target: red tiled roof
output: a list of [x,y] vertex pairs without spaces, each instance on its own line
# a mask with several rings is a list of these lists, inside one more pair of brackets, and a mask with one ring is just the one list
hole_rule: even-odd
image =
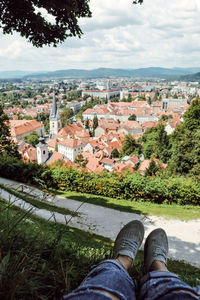
[[129,120],[125,122],[120,124],[122,126],[120,126],[121,128],[132,129],[142,129],[142,126],[136,121],[132,121],[130,120],[129,122]]
[[148,170],[148,168],[150,164],[151,160],[146,160],[142,161],[142,163],[140,165],[140,166],[138,170],[140,172],[144,172],[147,168]]
[[139,159],[135,154],[133,155],[126,161],[130,161],[134,163],[134,164],[138,162]]
[[128,169],[132,171],[133,173],[134,170],[132,166],[131,165],[131,164],[116,163],[115,162],[114,169],[114,170],[121,173],[122,172],[127,170]]
[[44,127],[45,126],[41,123],[35,120],[11,120],[9,121],[11,128],[11,135],[12,137],[16,137],[27,133],[32,132],[37,129],[40,128]]
[[89,138],[90,136],[90,135],[86,130],[82,129],[82,131],[78,131],[76,132],[76,136],[80,138]]
[[56,151],[54,151],[52,155],[48,161],[47,164],[50,165],[57,161],[58,160],[63,160],[64,156],[64,155]]
[[51,139],[47,142],[48,146],[48,147],[55,148],[57,144],[57,143],[59,140],[55,138],[53,139]]
[[100,162],[98,158],[92,157],[90,158],[88,158],[88,162],[86,166],[86,167],[89,171],[97,173],[102,173],[100,172],[104,171],[104,168],[101,164],[100,166]]
[[[148,169],[150,164],[152,160],[144,160],[141,164],[138,170],[141,174],[142,173],[147,169]],[[163,163],[161,163],[160,166],[165,169],[168,165]],[[152,159],[157,163],[159,162],[159,160],[155,158]]]
[[82,141],[70,138],[67,139],[63,140],[65,141],[58,141],[58,144],[60,144],[67,147],[73,148],[77,148],[82,142]]
[[121,151],[122,147],[122,144],[116,141],[112,141],[114,142],[109,142],[107,143],[109,147],[111,147],[113,150],[115,148],[119,151]]
[[104,164],[107,164],[111,165],[115,162],[114,161],[113,159],[104,158],[100,161]]
[[157,126],[158,122],[154,121],[148,121],[150,122],[145,122],[141,125],[143,129],[145,129],[155,127]]
[[61,137],[67,137],[68,135],[72,136],[76,134],[76,133],[81,131],[83,130],[80,124],[77,125],[73,123],[73,124],[68,125],[63,128],[58,132],[57,137],[63,138]]
[[32,162],[33,163],[37,161],[37,152],[36,148],[27,143],[23,142],[21,144],[20,142],[18,148],[19,152],[22,156],[23,161],[27,162],[28,161]]

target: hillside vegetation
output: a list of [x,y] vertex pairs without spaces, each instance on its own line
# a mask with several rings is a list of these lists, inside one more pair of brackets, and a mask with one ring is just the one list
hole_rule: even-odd
[[[16,299],[60,299],[64,294],[68,293],[78,286],[89,271],[91,266],[106,258],[112,257],[112,244],[110,240],[102,237],[73,228],[66,225],[51,223],[34,216],[29,212],[17,208],[11,203],[9,204],[0,199],[0,251],[0,298],[5,300]],[[193,286],[197,286],[200,275],[200,269],[191,266],[182,262],[169,260],[168,265],[170,270],[178,274],[184,281]],[[135,262],[131,270],[132,275],[138,283],[142,275],[143,256],[143,252],[139,251]]]

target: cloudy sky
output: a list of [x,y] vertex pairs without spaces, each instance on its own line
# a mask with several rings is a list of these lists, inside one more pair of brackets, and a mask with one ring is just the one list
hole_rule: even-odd
[[145,0],[143,5],[133,5],[131,0],[91,0],[90,4],[93,15],[91,19],[82,19],[80,22],[84,34],[81,39],[77,38],[72,38],[67,40],[56,48],[46,46],[43,48],[35,48],[23,38],[17,34],[11,35],[4,35],[0,31],[0,71],[13,70],[38,71],[45,70],[53,70],[75,68],[91,69],[102,67],[120,68],[159,67],[200,67],[200,0]]

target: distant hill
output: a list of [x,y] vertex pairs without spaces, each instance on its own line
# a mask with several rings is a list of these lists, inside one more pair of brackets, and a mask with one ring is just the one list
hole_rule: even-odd
[[27,71],[13,70],[15,71],[4,71],[0,72],[0,79],[4,79],[19,78],[23,78],[25,76],[30,75],[34,72],[27,72],[29,71],[25,72]]
[[196,82],[200,82],[200,72],[196,72],[198,73],[192,74],[182,76],[181,75],[179,79],[183,81],[189,81]]
[[[90,70],[76,69],[60,70],[52,72],[49,72],[37,74],[32,74],[31,76],[27,76],[25,77],[32,78],[90,78],[113,77],[146,77],[161,78],[178,77],[182,75],[191,74],[196,72],[191,69],[187,69],[175,68],[171,69],[154,67],[149,67],[151,68],[128,69],[121,69],[105,68],[101,68]],[[200,71],[200,68],[197,69]]]
[[75,69],[60,70],[49,72],[37,72],[37,73],[21,71],[8,71],[0,72],[0,79],[21,78],[27,79],[28,78],[44,79],[57,78],[86,78],[119,77],[139,77],[162,78],[166,79],[170,78],[176,79],[183,75],[194,74],[192,73],[200,72],[200,68],[176,68],[168,69],[170,68],[153,67],[149,67],[150,68],[126,69],[102,68],[94,69],[93,70]]

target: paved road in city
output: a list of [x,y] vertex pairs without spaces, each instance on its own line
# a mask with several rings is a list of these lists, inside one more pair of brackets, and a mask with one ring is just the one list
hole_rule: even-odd
[[59,196],[54,197],[33,187],[21,183],[6,179],[0,177],[0,183],[17,190],[22,191],[35,196],[39,199],[47,201],[51,204],[62,208],[66,208],[72,211],[77,211],[79,215],[78,217],[72,217],[69,215],[63,215],[59,213],[53,213],[43,209],[38,209],[27,203],[23,200],[13,195],[2,189],[0,189],[0,197],[8,201],[14,202],[14,204],[27,210],[31,210],[33,214],[50,221],[55,222],[55,220],[60,223],[67,224],[70,226],[95,233],[114,240],[120,229],[127,223],[132,220],[139,220],[143,222],[145,229],[145,237],[154,229],[160,227],[166,231],[169,241],[169,257],[178,260],[183,260],[195,266],[200,267],[200,217],[198,220],[184,221],[176,219],[166,219],[161,217],[151,216],[147,216],[139,214],[123,212],[116,210],[95,205],[64,198]]

